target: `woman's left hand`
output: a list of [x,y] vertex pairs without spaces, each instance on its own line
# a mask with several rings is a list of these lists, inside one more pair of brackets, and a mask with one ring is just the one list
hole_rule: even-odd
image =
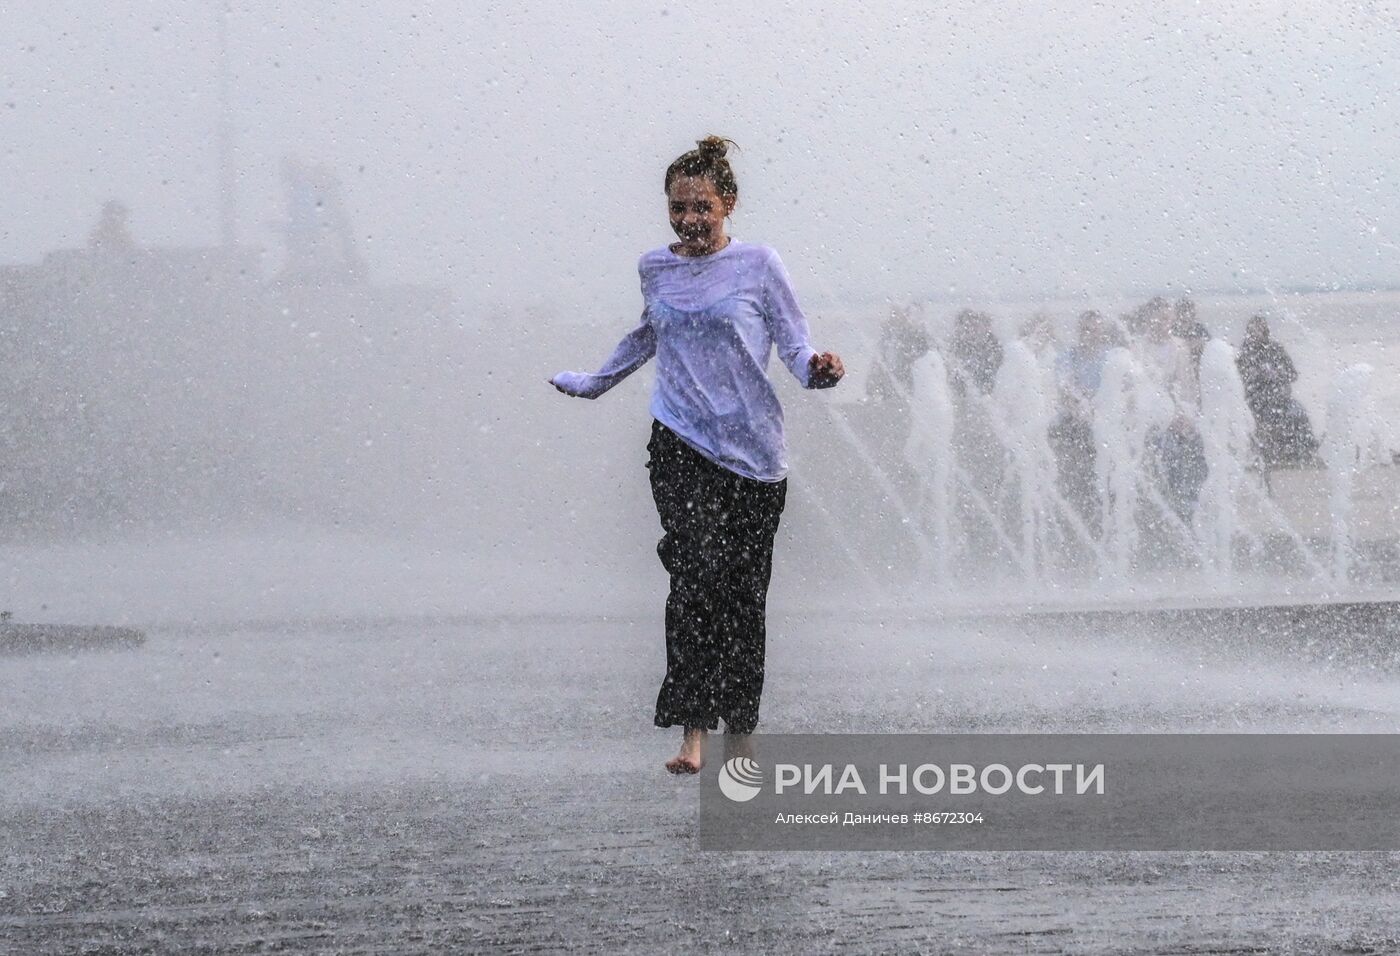
[[812,356],[809,363],[809,388],[829,388],[834,386],[844,377],[844,366],[840,357],[834,352],[823,352]]

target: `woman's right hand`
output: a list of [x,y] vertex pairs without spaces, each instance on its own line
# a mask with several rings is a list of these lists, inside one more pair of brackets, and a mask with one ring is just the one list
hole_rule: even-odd
[[840,358],[836,353],[824,352],[812,356],[809,363],[809,388],[827,388],[835,386],[845,374],[844,366]]

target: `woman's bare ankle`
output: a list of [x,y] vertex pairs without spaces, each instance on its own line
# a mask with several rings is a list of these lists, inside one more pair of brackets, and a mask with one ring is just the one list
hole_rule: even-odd
[[726,731],[724,738],[724,751],[726,760],[736,757],[743,757],[754,758],[754,752],[751,734],[743,733],[733,733]]
[[666,768],[673,773],[696,773],[703,767],[704,745],[708,729],[701,727],[685,727],[683,733],[682,745],[677,756],[666,762]]

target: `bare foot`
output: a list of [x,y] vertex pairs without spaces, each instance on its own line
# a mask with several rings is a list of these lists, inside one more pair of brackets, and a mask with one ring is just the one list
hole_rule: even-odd
[[756,756],[750,734],[737,734],[726,732],[724,742],[725,757],[726,761],[735,757],[746,757],[752,759]]
[[703,748],[706,732],[706,728],[692,728],[686,727],[684,731],[682,746],[677,756],[666,762],[666,769],[674,774],[697,774],[703,766]]

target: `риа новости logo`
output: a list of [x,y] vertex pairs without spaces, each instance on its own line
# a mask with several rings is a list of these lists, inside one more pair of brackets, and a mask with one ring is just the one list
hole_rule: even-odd
[[718,775],[719,786],[723,794],[729,799],[736,802],[747,802],[759,794],[763,780],[762,771],[758,764],[749,757],[739,756],[730,759],[723,764]]

